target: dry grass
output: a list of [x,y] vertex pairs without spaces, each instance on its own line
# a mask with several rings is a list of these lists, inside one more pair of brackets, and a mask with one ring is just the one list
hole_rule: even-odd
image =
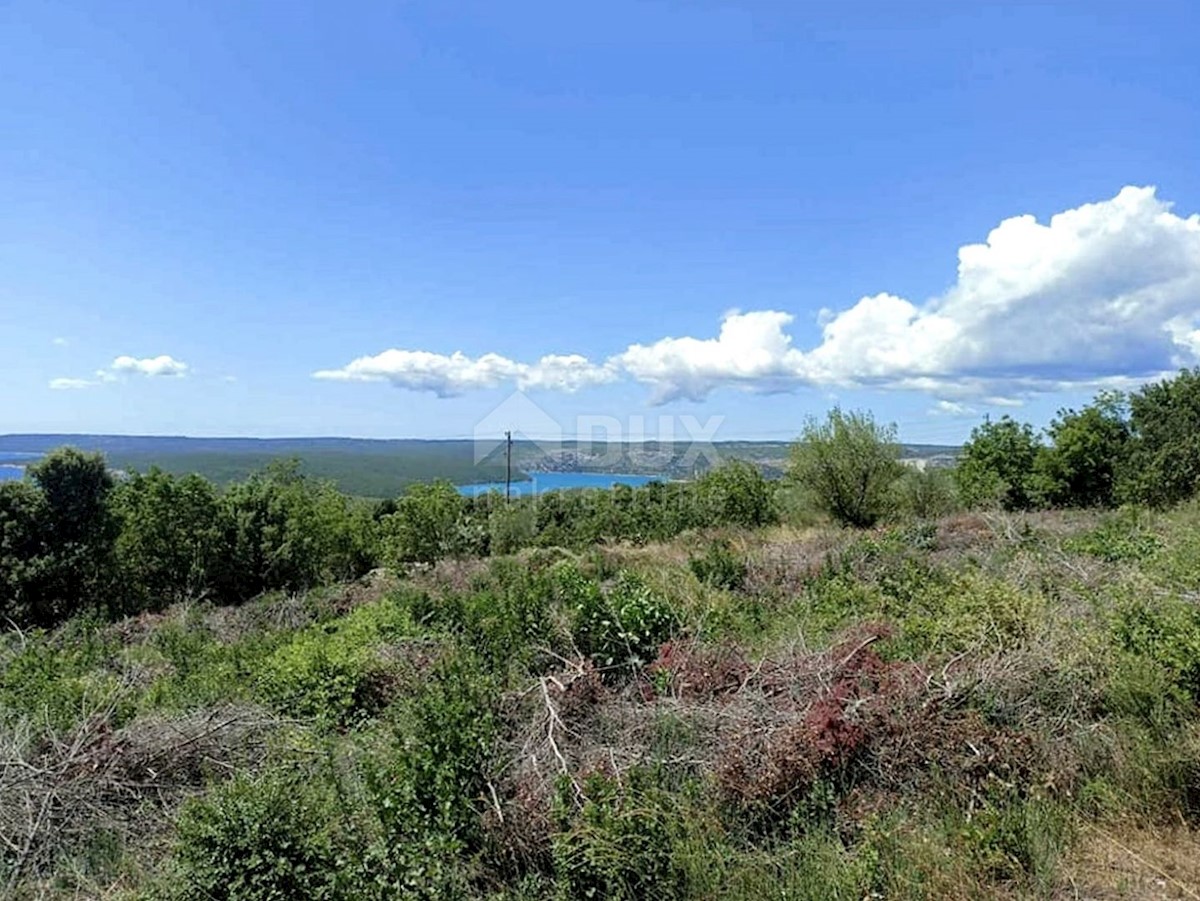
[[1153,829],[1120,823],[1109,826],[1084,826],[1079,842],[1068,856],[1063,869],[1063,885],[1059,895],[1063,898],[1094,899],[1098,901],[1159,901],[1163,899],[1200,899],[1200,833],[1183,825]]
[[184,798],[202,789],[209,778],[260,765],[265,758],[267,738],[278,728],[279,719],[257,707],[231,706],[195,712],[179,718],[144,717],[116,730],[112,726],[121,698],[111,695],[68,732],[58,733],[47,724],[24,719],[0,732],[0,844],[11,863],[5,887],[11,893],[24,880],[63,870],[64,860],[104,836],[124,848],[158,840],[168,827],[172,813]]

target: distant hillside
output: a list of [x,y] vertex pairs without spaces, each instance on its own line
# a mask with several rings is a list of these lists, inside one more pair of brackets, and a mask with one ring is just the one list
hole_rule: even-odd
[[[65,444],[103,453],[114,468],[130,471],[145,471],[154,466],[175,474],[198,473],[221,484],[242,479],[276,459],[298,458],[307,474],[332,480],[346,493],[369,497],[389,497],[400,492],[411,483],[441,479],[462,483],[504,479],[504,460],[475,464],[473,442],[466,440],[435,441],[414,439],[386,440],[315,438],[254,439],[246,438],[193,438],[166,436],[114,436],[74,435],[0,435],[0,451],[43,453]],[[515,471],[514,478],[526,478]]]
[[[286,438],[273,439],[47,434],[0,436],[0,452],[43,453],[65,444],[104,453],[114,469],[145,471],[154,466],[175,474],[198,473],[221,484],[242,479],[276,459],[298,458],[305,473],[335,482],[342,491],[366,497],[392,497],[412,483],[443,479],[459,484],[504,480],[505,471],[504,451],[498,445],[482,463],[475,463],[476,444],[470,439],[429,440],[419,439]],[[722,459],[737,458],[754,462],[771,478],[785,472],[790,442],[727,441],[713,444],[717,456],[697,454],[692,445],[682,442],[615,443],[570,441],[555,445],[520,440],[514,443],[513,479],[524,480],[529,473],[586,471],[656,475],[668,478],[688,478]],[[904,455],[933,466],[951,463],[959,448],[939,445],[904,445]]]

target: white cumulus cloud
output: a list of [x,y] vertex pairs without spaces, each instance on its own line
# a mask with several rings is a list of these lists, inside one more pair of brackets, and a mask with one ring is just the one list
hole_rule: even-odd
[[476,389],[492,388],[511,382],[521,389],[538,388],[571,392],[587,386],[611,381],[616,376],[609,368],[595,365],[581,355],[547,355],[534,364],[520,363],[492,352],[473,359],[460,352],[446,355],[423,351],[388,349],[376,355],[357,358],[340,369],[317,371],[314,376],[320,379],[351,381],[385,381],[402,388],[430,391],[441,397],[451,397]]
[[946,293],[920,306],[890,294],[870,297],[826,319],[822,343],[808,354],[810,378],[843,383],[902,385],[924,379],[929,387],[986,384],[1026,391],[1090,384],[1114,376],[1149,377],[1196,359],[1195,331],[1200,303],[1200,216],[1180,217],[1150,188],[1126,187],[1112,199],[1059,213],[1044,224],[1027,215],[1003,220],[982,243],[960,248],[957,282]]
[[168,376],[180,377],[186,374],[189,368],[187,364],[168,355],[160,355],[155,357],[137,358],[126,355],[116,357],[111,365],[110,372],[118,374],[139,374],[151,377]]
[[82,389],[94,386],[97,383],[86,379],[62,377],[53,379],[49,383],[49,387],[53,390],[75,390]]
[[357,359],[341,369],[316,372],[318,378],[390,382],[398,386],[447,396],[503,384],[571,391],[627,377],[651,386],[655,403],[680,398],[701,399],[717,388],[730,387],[759,392],[787,391],[803,386],[903,389],[925,392],[946,403],[935,410],[953,416],[969,401],[1013,407],[1036,393],[1133,385],[1200,361],[1200,215],[1180,216],[1150,187],[1125,187],[1114,197],[1058,213],[1044,223],[1027,214],[1003,220],[979,243],[965,245],[958,250],[957,278],[947,291],[921,303],[884,291],[818,314],[821,340],[810,348],[796,347],[789,330],[796,317],[778,309],[726,313],[715,337],[666,337],[647,344],[635,343],[599,364],[577,355],[544,357],[536,363],[521,363],[492,353],[475,358],[413,350],[393,350]]
[[792,346],[792,339],[783,329],[794,320],[791,314],[776,311],[734,312],[725,315],[717,338],[668,337],[649,345],[634,344],[611,360],[613,365],[638,380],[655,387],[655,401],[662,402],[682,397],[699,400],[718,385],[736,385],[757,390],[783,390],[793,384],[804,365],[804,355]]

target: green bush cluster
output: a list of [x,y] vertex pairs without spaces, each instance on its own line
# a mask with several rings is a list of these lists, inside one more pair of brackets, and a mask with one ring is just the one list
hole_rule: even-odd
[[745,561],[736,554],[728,541],[717,540],[710,543],[704,554],[690,558],[689,567],[700,582],[710,586],[727,590],[737,590],[742,586],[746,578],[748,569]]
[[1081,410],[1063,409],[1040,437],[1030,426],[1006,417],[977,426],[963,449],[955,473],[962,499],[971,506],[998,506],[1009,511],[1044,507],[1111,507],[1127,501],[1164,509],[1193,497],[1200,484],[1200,367],[1145,386],[1127,396],[1114,392],[1103,392]]
[[299,898],[328,901],[339,897],[336,860],[329,828],[328,810],[314,804],[311,786],[273,771],[258,779],[241,775],[184,806],[177,824],[177,858],[180,879],[170,893],[182,901],[211,901],[216,898],[243,901],[288,901]]
[[592,659],[601,670],[614,676],[634,671],[656,657],[661,646],[678,627],[678,620],[668,603],[652,591],[639,576],[623,571],[606,591],[571,568],[561,568],[558,573],[560,589],[570,605],[572,616],[572,636],[578,648]]
[[555,493],[507,502],[497,494],[467,499],[447,482],[414,485],[401,497],[374,505],[342,495],[329,484],[303,476],[296,462],[279,462],[222,490],[198,476],[174,476],[156,469],[115,481],[100,456],[63,448],[29,468],[29,481],[0,484],[0,615],[21,626],[54,624],[86,609],[112,616],[164,608],[177,602],[209,600],[219,604],[240,603],[269,591],[299,592],[315,586],[353,579],[382,564],[401,569],[442,559],[512,553],[527,547],[585,549],[606,538],[640,543],[668,538],[690,529],[721,525],[756,526],[775,520],[772,489],[755,466],[734,460],[690,482]]
[[29,481],[0,484],[0,615],[20,625],[50,625],[89,609],[111,615],[159,609],[180,601],[210,599],[219,603],[237,603],[269,590],[299,591],[320,583],[353,578],[367,571],[377,559],[375,528],[369,507],[337,493],[330,485],[305,478],[294,463],[273,464],[264,472],[219,493],[212,484],[195,476],[177,477],[155,470],[115,482],[101,456],[68,449],[56,451],[29,468]]

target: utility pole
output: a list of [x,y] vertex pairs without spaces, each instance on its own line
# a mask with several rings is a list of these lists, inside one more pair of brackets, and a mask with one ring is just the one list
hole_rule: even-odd
[[511,484],[512,436],[512,431],[506,431],[505,435],[506,441],[506,483],[505,493],[506,503],[510,500]]

